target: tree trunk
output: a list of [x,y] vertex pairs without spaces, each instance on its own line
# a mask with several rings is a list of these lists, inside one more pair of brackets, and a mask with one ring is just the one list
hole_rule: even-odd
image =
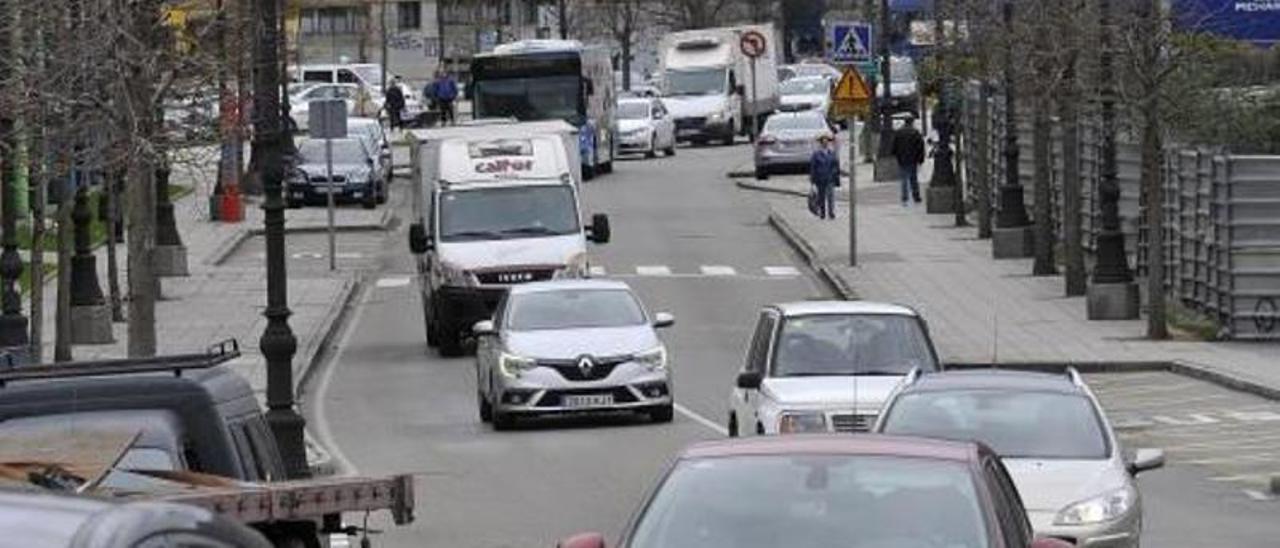
[[1081,221],[1082,207],[1082,183],[1080,169],[1080,135],[1078,105],[1079,95],[1076,85],[1074,57],[1066,69],[1063,95],[1059,102],[1062,127],[1063,187],[1063,205],[1062,209],[1064,234],[1065,292],[1067,296],[1085,295],[1087,291],[1087,272],[1085,268]]
[[72,221],[71,217],[72,203],[71,197],[64,184],[58,194],[59,198],[57,214],[57,245],[58,249],[57,274],[57,300],[55,314],[55,337],[54,360],[59,362],[72,360],[70,307],[71,307],[70,283],[72,248]]
[[154,235],[153,195],[154,191],[154,170],[150,161],[135,152],[129,161],[126,179],[126,215],[128,279],[128,356],[133,357],[147,357],[155,355],[157,346],[155,324],[156,286],[151,257]]
[[1157,341],[1168,338],[1166,301],[1164,287],[1164,247],[1163,174],[1161,170],[1162,156],[1162,139],[1160,134],[1159,109],[1155,97],[1145,98],[1142,110],[1142,185],[1146,206],[1147,244],[1148,337]]
[[991,98],[991,86],[986,80],[980,81],[977,127],[973,144],[975,152],[976,190],[978,235],[979,239],[990,239],[992,235],[992,167],[991,146],[992,129],[990,104]]
[[[632,87],[631,76],[632,34],[633,34],[630,23],[624,23],[623,31],[618,35],[618,39],[621,53],[620,65],[622,73],[622,82],[623,90],[630,91]],[[623,17],[629,17],[629,15],[624,14]]]
[[1034,190],[1035,246],[1033,269],[1033,275],[1043,276],[1056,274],[1054,247],[1056,243],[1051,199],[1052,191],[1051,130],[1049,115],[1048,97],[1040,96],[1034,99],[1033,128],[1033,157],[1035,185]]
[[34,363],[40,363],[42,359],[44,297],[44,278],[45,266],[43,255],[45,250],[44,241],[46,233],[45,214],[47,175],[44,169],[44,152],[41,126],[32,125],[28,166],[28,179],[33,186],[30,229],[31,239],[31,251],[29,267],[30,326],[29,338],[30,344],[30,354]]
[[120,288],[117,247],[117,239],[119,220],[119,192],[123,185],[123,174],[117,170],[113,170],[102,198],[106,204],[106,217],[103,221],[107,232],[106,237],[109,300],[111,308],[113,322],[125,322]]

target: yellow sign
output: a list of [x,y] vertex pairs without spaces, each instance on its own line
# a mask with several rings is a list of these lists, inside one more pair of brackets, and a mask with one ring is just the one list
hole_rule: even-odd
[[841,102],[856,103],[867,102],[872,99],[872,93],[868,85],[856,69],[849,67],[844,69],[842,76],[839,82],[833,90],[832,95],[834,101],[838,103]]

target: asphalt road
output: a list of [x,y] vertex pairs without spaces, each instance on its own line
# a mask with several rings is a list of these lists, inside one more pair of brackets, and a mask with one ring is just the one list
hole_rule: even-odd
[[[314,375],[303,400],[311,430],[350,471],[365,473],[414,473],[417,478],[417,521],[408,527],[392,527],[376,517],[370,526],[385,529],[375,546],[546,547],[568,534],[589,530],[614,538],[674,453],[692,441],[721,437],[726,398],[760,304],[827,296],[825,291],[764,222],[766,212],[756,196],[736,189],[723,175],[749,157],[745,146],[731,147],[681,148],[677,157],[618,162],[616,173],[586,183],[584,213],[610,213],[615,241],[592,249],[601,273],[631,282],[651,310],[675,313],[677,324],[662,334],[672,354],[678,414],[672,424],[658,425],[627,417],[539,421],[513,432],[494,432],[477,419],[472,358],[442,359],[427,350],[403,228],[359,246],[359,266],[369,272],[366,287],[326,367]],[[1174,452],[1168,469],[1145,475],[1141,481],[1147,509],[1145,546],[1184,548],[1212,546],[1251,548],[1276,545],[1280,530],[1274,517],[1280,503],[1244,495],[1238,486],[1213,479],[1202,466],[1179,462]],[[1102,400],[1125,411],[1131,395],[1114,389]],[[319,243],[309,239],[296,245],[301,252]],[[1147,437],[1133,442],[1164,441]],[[315,260],[304,254],[294,261]]]

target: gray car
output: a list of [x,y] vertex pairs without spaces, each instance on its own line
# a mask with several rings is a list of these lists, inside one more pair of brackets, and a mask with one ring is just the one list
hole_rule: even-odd
[[473,327],[477,338],[476,367],[480,418],[498,429],[510,428],[518,416],[625,410],[646,413],[656,422],[669,422],[674,414],[668,352],[654,330],[672,325],[675,319],[664,313],[650,315],[625,283],[605,280],[560,280],[513,285],[495,312],[494,319],[479,322]]
[[374,208],[379,203],[384,201],[385,185],[379,181],[376,171],[377,163],[374,157],[378,152],[369,149],[364,140],[352,137],[331,140],[332,186],[330,181],[324,140],[308,139],[299,142],[297,164],[286,179],[287,200],[290,206],[297,207],[309,202],[323,202],[326,194],[332,191],[336,202],[357,202],[368,208]]
[[834,137],[834,131],[827,121],[824,113],[812,110],[797,112],[776,112],[768,118],[755,145],[754,158],[755,175],[757,179],[767,179],[769,175],[783,170],[802,171],[807,170],[810,157],[817,148],[819,138],[823,136]]
[[994,449],[1013,478],[1037,536],[1063,539],[1077,546],[1102,548],[1139,547],[1142,524],[1142,507],[1135,475],[1164,465],[1163,451],[1139,448],[1132,456],[1125,455],[1097,400],[1073,368],[1061,375],[1003,370],[954,371],[912,376],[889,400],[874,430],[882,433],[980,441]]

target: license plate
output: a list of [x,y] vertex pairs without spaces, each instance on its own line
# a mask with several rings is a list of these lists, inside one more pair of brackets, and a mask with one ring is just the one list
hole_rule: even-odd
[[682,129],[677,131],[677,136],[688,136],[697,135],[700,131],[696,129]]
[[343,189],[341,185],[333,185],[332,190],[328,184],[320,184],[315,187],[314,191],[321,194],[334,193],[341,193]]
[[561,399],[561,406],[569,408],[596,407],[613,405],[613,394],[587,394],[585,395],[564,395]]

